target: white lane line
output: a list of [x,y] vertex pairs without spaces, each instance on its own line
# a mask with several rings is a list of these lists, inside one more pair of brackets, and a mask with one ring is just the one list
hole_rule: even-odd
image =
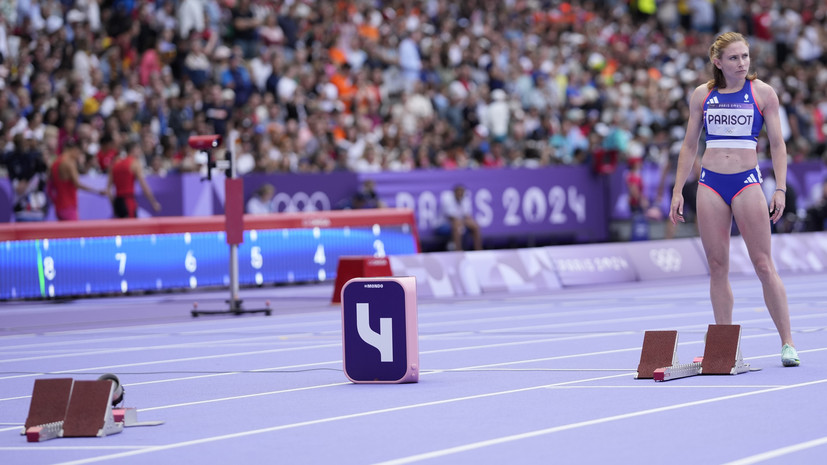
[[[629,376],[629,373],[572,381],[461,397],[337,416],[222,435],[120,453],[66,462],[59,465],[78,465],[106,461],[150,453],[198,445],[266,433],[363,417],[459,402],[525,392],[593,381]],[[644,410],[579,422],[498,438],[391,460],[376,465],[399,465],[439,457],[509,442],[590,426],[646,415],[744,397],[825,383],[827,378],[815,381],[748,392]]]
[[[634,350],[639,350],[639,348],[620,349],[555,356],[540,359],[512,361],[447,369],[423,371],[420,376],[425,376],[448,372],[463,372],[482,371],[508,365],[513,365],[535,361],[544,361],[604,355],[612,353]],[[272,395],[351,384],[350,382],[343,382],[294,388],[283,390],[211,399],[180,404],[143,408],[142,411],[157,410],[178,407],[219,402],[263,396]],[[624,371],[623,375],[615,375],[591,379],[603,379],[621,376],[632,376],[636,372],[631,369],[614,369],[611,371]],[[551,384],[547,387],[554,388],[576,387],[587,388],[583,386],[570,386],[571,382]],[[161,381],[152,381],[141,383],[132,383],[129,385],[137,385],[176,381],[177,380],[165,380]],[[748,388],[772,388],[785,386],[744,386]],[[306,367],[317,364],[310,364],[281,368],[284,369]],[[227,373],[202,376],[202,377],[221,376],[237,373]],[[658,382],[658,386],[650,386],[660,388],[664,385]],[[572,370],[576,371],[591,371],[589,370]],[[823,348],[814,350],[827,350]]]
[[[341,342],[316,346],[310,348],[306,347],[294,347],[268,350],[244,352],[228,354],[220,354],[205,356],[200,356],[172,359],[147,361],[143,362],[115,365],[92,367],[55,371],[50,371],[49,374],[68,374],[76,372],[98,372],[104,370],[110,370],[114,368],[125,368],[156,365],[161,364],[187,362],[234,357],[243,357],[266,354],[297,351],[311,349],[341,347]],[[28,373],[24,374],[0,377],[0,380],[4,380],[29,377],[42,375],[44,373]]]
[[[214,347],[229,343],[237,343],[241,342],[248,343],[252,341],[268,342],[273,340],[280,341],[286,340],[284,335],[266,335],[268,336],[246,337],[217,340],[208,340],[196,342],[190,342],[174,344],[158,344],[147,346],[114,348],[110,347],[83,350],[70,353],[54,354],[39,356],[23,357],[11,359],[0,359],[0,363],[20,362],[24,361],[28,362],[38,360],[50,360],[62,358],[79,357],[87,357],[91,355],[136,352],[143,352],[151,350],[186,349],[209,347]],[[306,333],[296,335],[300,337],[306,337]]]
[[34,450],[41,451],[99,451],[122,450],[138,450],[153,447],[151,446],[48,446],[38,445],[35,450],[30,446],[10,446],[0,447],[0,450],[7,451],[28,451],[30,452]]
[[[586,353],[563,355],[538,359],[511,361],[464,367],[426,370],[421,372],[422,376],[448,372],[468,372],[492,370],[525,371],[543,371],[543,369],[505,369],[496,367],[541,361],[557,360],[607,354],[641,349],[638,347]],[[229,372],[222,373],[214,373],[141,382],[130,383],[129,386],[140,386],[235,375],[241,372]],[[338,365],[342,363],[340,359],[330,361],[247,370],[253,372],[261,372],[285,370],[306,369],[334,364]],[[255,396],[277,394],[296,391],[295,390],[276,391],[260,394],[253,394],[248,396],[221,398],[202,401],[186,404],[143,408],[142,411],[163,409],[171,407],[223,401]],[[569,370],[554,370],[558,371],[623,371],[634,374],[634,370],[617,368],[613,369],[580,369],[574,368]],[[312,386],[308,386],[300,389],[314,389],[320,387],[338,386],[347,382]],[[30,398],[31,395],[6,398],[0,398],[0,402]],[[827,350],[827,347],[799,351],[799,353],[807,353]],[[777,354],[750,357],[746,360],[750,360],[764,358],[777,357]],[[762,385],[746,386],[745,387],[759,388],[768,387]],[[659,382],[657,386],[649,387],[666,388]],[[749,337],[764,337],[764,335],[754,335]],[[688,388],[701,386],[679,386]],[[669,389],[678,385],[668,385]]]
[[[78,351],[74,353],[63,353],[58,356],[67,357],[74,355],[86,356],[113,350],[124,351],[140,351],[149,349],[183,347],[195,347],[208,344],[212,346],[229,342],[247,342],[258,340],[266,341],[272,339],[284,340],[321,334],[326,335],[335,335],[340,334],[341,328],[334,330],[303,332],[292,334],[274,334],[254,337],[246,336],[242,338],[237,338],[214,341],[193,342],[162,346],[158,345],[138,347],[113,349],[109,348]],[[467,325],[502,321],[515,321],[523,319],[552,318],[562,316],[560,312],[549,312],[545,314],[519,315],[510,315],[506,317],[497,317],[466,319],[427,323],[419,322],[420,329],[434,326]],[[130,339],[144,339],[150,337],[163,337],[156,335],[145,335],[117,338],[108,336],[104,338],[95,339],[86,338],[81,341],[57,341],[42,343],[31,343],[23,345],[0,347],[0,353],[16,349],[23,349],[35,347],[41,350],[49,346],[63,347],[70,344],[85,343],[117,342],[121,343]],[[663,314],[645,317],[629,317],[606,320],[557,323],[544,325],[541,327],[566,327],[579,324],[596,324],[609,322],[628,322],[637,321],[641,318],[648,319],[674,318],[680,316],[697,316],[709,314],[707,312],[695,312],[678,315],[670,314]],[[42,356],[0,360],[0,363],[54,358],[58,355],[44,355]],[[319,324],[332,325],[340,324],[340,320],[330,320],[319,322],[307,322],[303,324],[294,323],[289,326],[302,326],[310,324],[318,326]],[[206,335],[219,330],[199,331],[175,332],[176,336]],[[229,331],[245,331],[249,328],[227,330],[225,327],[220,333],[225,333]],[[272,327],[284,331],[286,325],[272,325]],[[512,330],[519,330],[530,327],[516,327]],[[263,327],[258,325],[257,332],[261,332]],[[562,312],[569,316],[575,312]],[[510,330],[506,328],[495,330],[500,331]],[[590,313],[588,310],[580,313]],[[607,313],[602,310],[598,313]]]
[[[207,341],[125,348],[115,349],[111,348],[81,351],[80,352],[26,357],[13,359],[0,360],[0,363],[39,360],[43,359],[47,360],[59,358],[69,358],[79,356],[87,357],[91,355],[102,354],[110,354],[114,352],[135,352],[149,350],[155,350],[175,348],[193,348],[207,345],[214,346],[218,344],[236,342],[249,343],[256,340],[265,341],[276,339],[284,340],[289,337],[296,337],[296,334],[288,336],[282,335],[272,335],[252,337],[227,339],[218,341]],[[610,320],[616,323],[666,318],[671,318],[670,314],[657,316],[617,318]],[[589,325],[606,322],[585,321],[574,323],[570,322],[542,325],[543,328],[566,327],[581,325]],[[505,343],[499,347],[528,343],[542,343],[548,341],[555,341],[563,339],[542,339]],[[420,335],[420,339],[432,338],[445,338],[445,334],[431,336],[427,335]],[[7,379],[14,379],[33,375],[19,375],[7,377],[0,377],[0,380]],[[483,330],[483,332],[492,331],[499,332],[513,330],[515,328],[501,328],[494,330]],[[766,317],[742,322],[747,323],[766,321]],[[331,347],[328,344],[319,346],[306,346],[307,349]],[[802,318],[816,318],[826,314],[808,315]],[[479,347],[498,347],[484,345],[482,346],[471,346],[465,350],[475,349]],[[684,316],[697,315],[703,314],[700,312],[680,314]],[[257,353],[253,351],[241,353],[245,356]],[[284,350],[282,349],[272,349],[261,353],[272,353],[272,350]],[[607,333],[594,335],[594,337],[601,337]],[[701,327],[705,325],[691,325],[690,327]],[[235,356],[235,354],[225,354],[221,356]],[[331,334],[336,333],[340,330],[331,331]],[[122,368],[125,366],[117,366],[112,368]],[[555,315],[551,311],[548,316]],[[309,333],[301,333],[303,337]],[[69,374],[72,371],[64,371]],[[473,323],[476,320],[469,320]],[[454,349],[445,349],[449,351]],[[211,358],[215,356],[207,356]]]
[[145,408],[140,408],[141,412],[183,407],[235,400],[246,399],[281,394],[319,389],[330,387],[348,385],[353,384],[347,380],[346,382],[334,383],[286,389],[282,390],[257,393],[212,399],[160,406]]
[[[174,449],[231,439],[272,432],[351,419],[420,408],[447,404],[451,403],[517,393],[532,391],[558,385],[595,381],[629,375],[625,374],[571,381],[560,383],[516,389],[434,401],[369,411],[305,421],[301,422],[258,429],[223,435],[209,437],[133,451],[66,462],[57,465],[78,465],[122,458],[148,453]],[[0,446],[0,451],[4,449]]]
[[750,465],[754,464],[811,448],[820,446],[827,445],[827,436],[824,437],[784,447],[750,456],[723,464],[724,465]]
[[[215,341],[206,341],[123,348],[106,348],[80,351],[72,353],[55,354],[25,357],[10,359],[0,359],[0,363],[58,359],[56,358],[86,357],[99,354],[110,354],[114,352],[126,353],[179,348],[197,348],[207,345],[213,347],[217,344],[238,343],[248,344],[253,341],[269,342],[275,339],[281,342],[292,338],[305,337],[311,333],[298,333],[290,335],[270,335],[253,337],[233,338]],[[420,334],[420,340],[447,338],[446,336],[455,336],[460,333],[471,334],[485,333],[489,331],[496,333],[513,330],[515,328],[501,328],[494,330],[485,330],[478,332],[441,333],[436,335]],[[541,343],[549,341],[558,341],[567,339],[553,338],[503,343],[499,346],[490,345],[476,346],[470,346],[464,350],[470,350],[479,348],[498,347],[531,343]],[[599,322],[591,321],[574,323],[569,322],[535,326],[544,328],[565,327],[606,323],[608,320]],[[656,317],[629,317],[610,320],[617,323],[666,318],[670,318],[669,314]],[[594,333],[586,337],[601,337],[609,335],[630,334],[635,331],[621,331],[610,333]],[[671,329],[705,328],[707,324],[694,324]],[[758,319],[742,321],[742,325],[767,321],[767,316]],[[800,319],[818,318],[827,314],[801,316]],[[331,347],[327,344],[316,346],[306,346],[307,349]],[[324,331],[332,335],[340,334],[340,330]],[[241,355],[248,356],[257,352],[243,352]],[[286,350],[284,349],[272,349],[261,353],[272,353],[272,350]],[[584,336],[568,336],[575,340]],[[14,379],[21,376],[0,378],[1,379]],[[235,356],[235,354],[223,354],[228,357]],[[695,315],[697,313],[688,313],[683,316]],[[122,365],[110,368],[122,368]],[[444,349],[449,352],[455,349]],[[0,354],[4,349],[0,348]]]
[[819,384],[827,383],[827,378],[803,383],[723,396],[650,409],[643,410],[584,421],[512,435],[491,439],[404,457],[382,462],[374,465],[402,465],[430,459],[438,458],[482,448],[560,432],[622,420],[647,415],[734,399],[784,390],[810,386]]

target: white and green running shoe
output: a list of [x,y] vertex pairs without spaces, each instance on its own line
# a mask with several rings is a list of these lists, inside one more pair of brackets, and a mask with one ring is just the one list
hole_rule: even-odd
[[782,348],[781,357],[783,366],[790,367],[799,366],[800,362],[799,357],[795,348],[788,344],[784,344]]

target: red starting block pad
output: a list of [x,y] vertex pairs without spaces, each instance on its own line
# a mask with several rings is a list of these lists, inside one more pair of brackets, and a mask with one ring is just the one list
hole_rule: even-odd
[[670,330],[668,331],[646,331],[644,335],[644,340],[642,348],[640,360],[635,379],[652,379],[656,370],[661,367],[677,365],[678,360],[677,356],[678,336],[677,330]]
[[96,380],[94,381],[75,381],[63,426],[63,437],[101,437],[122,432],[124,423],[114,421],[112,407],[115,385],[111,380]]
[[341,292],[345,283],[354,278],[365,277],[389,277],[393,276],[391,269],[390,263],[387,257],[357,256],[341,256],[338,261],[336,278],[331,303],[341,303]]
[[738,374],[750,371],[750,365],[744,362],[740,347],[741,325],[709,325],[706,338],[704,354],[701,364],[701,374]]
[[349,280],[342,289],[343,360],[345,376],[354,383],[409,383],[418,381],[419,373],[416,286],[415,277],[356,278]]
[[[695,358],[692,363],[679,364],[676,357],[677,331],[674,332],[674,347],[670,332],[654,331],[645,333],[641,357],[641,364],[638,369],[638,378],[642,378],[641,373],[648,374],[648,370],[653,364],[657,365],[671,356],[672,362],[654,369],[651,378],[657,381],[664,381],[697,375],[724,374],[738,374],[750,371],[750,365],[744,362],[740,348],[740,339],[741,329],[740,325],[712,325],[708,327],[705,344],[704,356]],[[647,346],[647,337],[650,343]]]
[[27,442],[39,442],[56,438],[62,436],[63,421],[56,422],[30,427],[23,431],[27,438]]
[[[21,434],[28,434],[27,431],[31,428],[48,425],[47,431],[37,430],[36,442],[56,437],[62,427],[62,423],[65,418],[67,409],[72,392],[74,380],[70,378],[60,378],[58,379],[41,379],[35,380],[28,415]],[[51,437],[47,436],[57,428],[57,432]]]

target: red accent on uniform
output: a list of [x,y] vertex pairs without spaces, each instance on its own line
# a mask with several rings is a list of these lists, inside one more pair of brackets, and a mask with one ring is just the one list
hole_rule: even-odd
[[77,188],[71,180],[64,180],[59,177],[59,167],[66,156],[65,154],[58,157],[51,167],[51,175],[48,193],[54,205],[58,219],[65,220],[74,220],[78,219],[77,212],[78,207],[77,196]]
[[127,209],[129,218],[135,218],[137,214],[137,203],[134,196],[135,190],[135,176],[132,170],[132,165],[134,158],[130,157],[126,157],[115,162],[111,167],[113,182],[116,191],[115,196],[123,199]]

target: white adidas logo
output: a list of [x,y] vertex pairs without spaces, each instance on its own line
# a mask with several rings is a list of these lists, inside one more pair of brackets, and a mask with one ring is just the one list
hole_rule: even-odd
[[714,104],[718,104],[719,102],[717,96],[713,96],[713,97],[709,99],[709,103]]
[[752,174],[750,174],[746,180],[743,182],[746,184],[755,183],[759,182],[757,178],[755,177],[754,173]]

